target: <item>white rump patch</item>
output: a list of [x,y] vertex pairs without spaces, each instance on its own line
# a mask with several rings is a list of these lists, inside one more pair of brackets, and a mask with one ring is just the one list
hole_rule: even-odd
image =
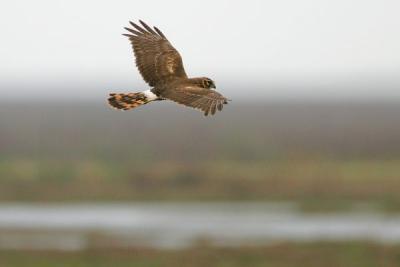
[[146,97],[149,101],[152,101],[157,99],[158,98],[156,94],[155,96],[155,94],[150,91],[152,90],[147,90],[142,92]]

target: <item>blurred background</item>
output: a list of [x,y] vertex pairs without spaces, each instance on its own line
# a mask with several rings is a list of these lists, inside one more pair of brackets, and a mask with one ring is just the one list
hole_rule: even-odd
[[[399,1],[360,0],[206,1],[31,1],[17,0],[3,4],[0,13],[1,44],[0,53],[0,266],[351,266],[400,266],[400,33]],[[108,92],[133,92],[148,89],[135,67],[130,44],[121,34],[128,21],[140,19],[159,27],[182,55],[187,73],[191,76],[208,76],[215,81],[219,92],[233,100],[220,114],[207,118],[197,111],[165,101],[147,105],[131,112],[119,112],[108,107],[106,101]]]

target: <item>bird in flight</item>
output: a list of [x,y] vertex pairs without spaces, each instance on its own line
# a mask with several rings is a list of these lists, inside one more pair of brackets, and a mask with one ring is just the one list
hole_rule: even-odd
[[224,104],[228,104],[228,99],[212,89],[216,88],[214,81],[206,77],[189,78],[185,72],[182,59],[179,53],[171,44],[162,32],[156,27],[152,28],[139,19],[140,25],[130,22],[131,28],[125,28],[129,33],[123,35],[127,36],[131,43],[136,60],[136,65],[143,78],[151,88],[145,91],[133,93],[111,93],[108,101],[111,106],[117,109],[124,110],[129,110],[154,101],[171,100],[177,103],[200,110],[206,115],[210,114],[214,115],[217,110],[222,110]]

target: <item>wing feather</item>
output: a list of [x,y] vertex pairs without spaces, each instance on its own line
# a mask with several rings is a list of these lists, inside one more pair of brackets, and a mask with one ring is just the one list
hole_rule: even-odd
[[[133,22],[131,21],[128,22],[136,29],[140,32],[144,34],[148,33],[142,28]],[[126,27],[124,28],[128,30]]]
[[155,86],[160,83],[168,81],[172,77],[187,78],[181,57],[179,53],[171,44],[164,35],[158,28],[154,27],[154,30],[143,21],[139,20],[141,26],[133,22],[129,22],[133,28],[124,28],[131,34],[122,34],[128,37],[131,43],[134,52],[136,65],[144,80],[151,86]]
[[[135,30],[125,27],[124,28],[124,29],[136,35],[140,35],[141,33]],[[136,37],[132,35],[123,34],[126,36],[134,38]]]
[[157,35],[157,33],[145,23],[141,20],[139,20],[139,21],[145,29],[149,32],[154,35]]
[[223,107],[223,104],[219,102],[217,107],[219,111],[222,111]]
[[164,38],[166,38],[162,32],[156,27],[154,27],[154,28],[158,34],[159,35]]
[[166,98],[173,101],[186,106],[202,110],[206,116],[210,113],[213,115],[215,114],[217,109],[222,111],[222,106],[227,103],[228,100],[223,96],[214,90],[206,89],[201,87],[193,86],[179,86],[181,87],[165,90],[161,93],[161,97]]

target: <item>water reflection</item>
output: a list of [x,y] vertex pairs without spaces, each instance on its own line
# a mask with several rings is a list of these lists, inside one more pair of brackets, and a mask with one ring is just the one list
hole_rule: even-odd
[[207,242],[214,245],[235,246],[246,244],[257,244],[278,241],[357,240],[371,240],[379,242],[400,242],[400,216],[382,214],[371,212],[357,212],[321,214],[305,214],[298,211],[295,205],[290,204],[242,203],[229,203],[186,204],[176,203],[164,204],[160,203],[144,204],[102,204],[44,205],[6,204],[0,205],[0,248],[20,248],[78,250],[93,246],[106,246],[125,247],[142,246],[176,248],[189,246],[199,242]]

